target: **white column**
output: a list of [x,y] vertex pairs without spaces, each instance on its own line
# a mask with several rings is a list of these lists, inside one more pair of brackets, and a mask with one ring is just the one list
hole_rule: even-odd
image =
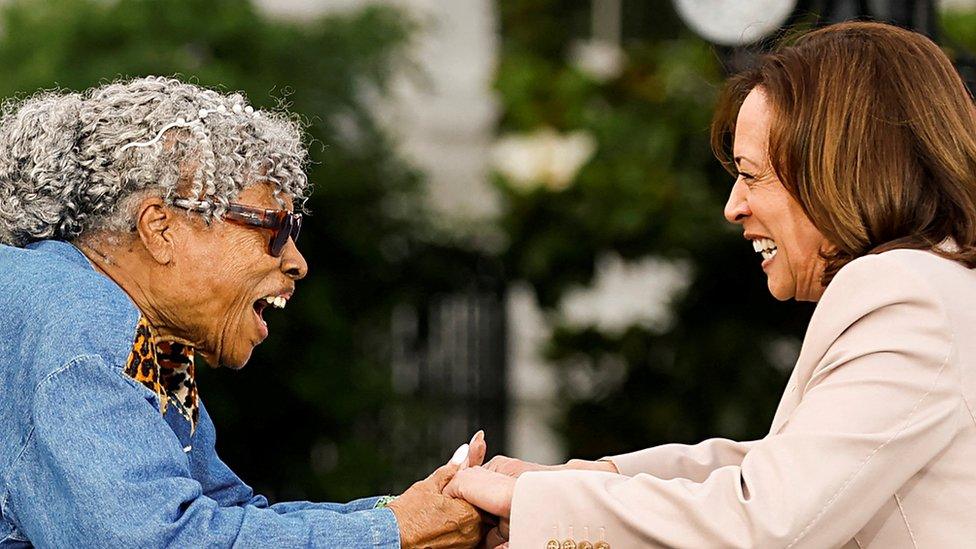
[[426,173],[428,202],[440,219],[454,230],[470,230],[495,216],[499,209],[498,198],[489,184],[489,151],[493,140],[497,109],[492,90],[498,51],[497,24],[494,2],[487,0],[397,0],[398,4],[410,10],[423,24],[414,54],[426,77],[426,81],[406,74],[396,82],[393,108],[386,111],[387,124],[400,140],[402,153]]
[[454,231],[466,231],[476,236],[483,233],[488,221],[498,213],[499,202],[489,183],[488,157],[493,138],[497,109],[492,90],[498,50],[497,19],[493,0],[257,0],[258,7],[268,15],[298,20],[326,13],[350,11],[377,4],[401,7],[422,24],[410,54],[422,70],[419,75],[408,68],[395,80],[392,99],[377,102],[376,112],[382,122],[398,141],[401,154],[425,174],[428,204],[441,222]]

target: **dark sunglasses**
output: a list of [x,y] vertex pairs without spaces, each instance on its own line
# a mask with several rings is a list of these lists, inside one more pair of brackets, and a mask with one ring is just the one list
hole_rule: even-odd
[[[236,203],[229,203],[222,217],[228,221],[250,226],[271,229],[273,233],[269,242],[269,253],[274,257],[280,257],[289,238],[297,242],[302,223],[302,215],[282,209],[263,209]],[[209,204],[182,199],[177,199],[172,203],[179,208],[197,211],[209,209]]]

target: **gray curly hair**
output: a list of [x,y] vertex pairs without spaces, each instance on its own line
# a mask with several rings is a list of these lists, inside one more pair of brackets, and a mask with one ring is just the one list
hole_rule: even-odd
[[[123,232],[134,230],[134,209],[140,200],[156,195],[170,204],[178,197],[198,201],[204,206],[199,214],[209,222],[223,213],[228,203],[247,186],[263,180],[271,183],[278,203],[284,205],[283,196],[292,198],[297,210],[303,207],[309,188],[304,168],[307,158],[300,125],[286,113],[244,110],[247,101],[242,94],[223,94],[172,78],[144,77],[92,88],[81,93],[41,92],[25,99],[5,103],[0,114],[0,243],[16,246],[47,238],[73,241],[93,231]],[[182,117],[187,124],[159,132]],[[203,118],[201,108],[212,113]]]

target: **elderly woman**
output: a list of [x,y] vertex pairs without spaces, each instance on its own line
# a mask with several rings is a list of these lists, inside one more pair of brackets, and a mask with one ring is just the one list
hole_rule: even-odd
[[[269,307],[285,307],[308,268],[296,245],[302,223],[301,208],[308,190],[303,164],[307,158],[298,127],[286,115],[252,109],[241,95],[225,95],[172,79],[146,78],[94,88],[82,94],[43,93],[7,107],[0,124],[0,289],[4,309],[0,321],[0,547],[307,547],[470,547],[480,538],[480,517],[471,505],[439,493],[459,466],[449,463],[390,503],[388,498],[369,498],[345,504],[297,502],[271,504],[244,484],[216,455],[214,426],[194,384],[194,355],[199,352],[211,364],[240,369],[269,332],[262,313]],[[480,436],[469,459],[478,465],[485,454]]]
[[972,547],[976,536],[976,268],[976,110],[952,64],[934,43],[921,35],[882,24],[850,23],[823,28],[760,59],[756,67],[730,80],[713,124],[713,143],[736,177],[724,213],[758,252],[774,298],[818,301],[797,362],[767,436],[747,443],[715,438],[693,446],[670,444],[593,462],[573,460],[563,466],[543,467],[503,457],[458,474],[446,490],[509,520],[511,548],[754,547]]

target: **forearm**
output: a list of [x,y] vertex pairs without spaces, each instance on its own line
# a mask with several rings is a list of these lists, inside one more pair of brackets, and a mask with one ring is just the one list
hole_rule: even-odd
[[396,519],[388,509],[373,509],[344,513],[323,509],[294,510],[263,508],[251,505],[225,507],[200,494],[189,479],[172,479],[156,485],[151,495],[147,493],[147,487],[123,483],[116,487],[123,497],[113,501],[106,495],[95,501],[82,497],[66,497],[52,503],[20,481],[14,485],[8,508],[18,510],[15,518],[21,531],[37,546],[63,547],[114,546],[165,547],[305,547],[398,548],[400,541]]
[[[280,514],[288,513],[296,511],[309,510],[319,510],[345,514],[371,510],[375,508],[381,497],[371,497],[354,500],[346,503],[318,502],[300,501],[280,502],[266,507]],[[255,500],[259,498],[263,500],[263,496],[256,496]]]
[[[370,506],[371,500],[362,500],[343,506],[332,504],[287,503],[271,509],[214,456],[199,454],[211,445],[202,443],[189,458],[177,443],[167,425],[137,387],[96,360],[72,362],[38,388],[33,408],[34,429],[17,462],[8,472],[4,511],[35,546],[68,547],[106,546],[187,547],[255,547],[294,546],[317,547],[400,547],[396,517],[387,509],[352,510]],[[204,433],[209,430],[208,422],[202,423]],[[206,480],[202,485],[194,473]]]
[[718,468],[732,465],[736,466],[740,465],[747,452],[755,445],[756,441],[739,442],[726,439],[717,438],[707,440],[695,445],[673,444],[662,445],[626,454],[605,457],[603,460],[611,462],[618,473],[629,476],[645,473],[665,480],[679,478],[701,482]]

